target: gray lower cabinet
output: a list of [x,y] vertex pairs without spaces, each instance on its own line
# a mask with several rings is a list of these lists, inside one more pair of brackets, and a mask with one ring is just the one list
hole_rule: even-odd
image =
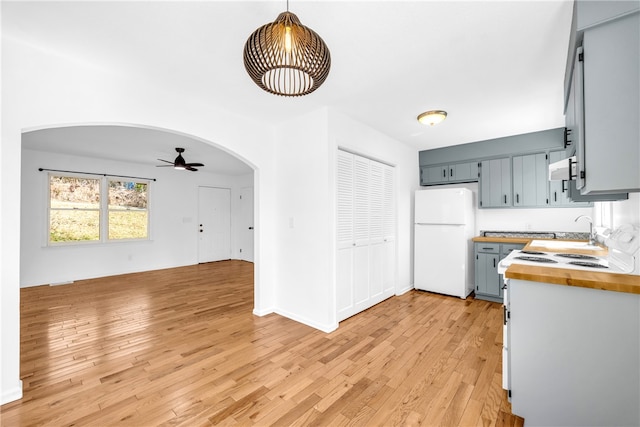
[[430,166],[422,166],[420,169],[421,186],[437,185],[461,182],[469,182],[478,181],[478,163],[474,161],[461,163]]
[[480,170],[480,196],[479,205],[482,208],[499,207],[508,207],[512,206],[511,196],[512,192],[511,179],[511,158],[507,157],[483,161],[482,160]]
[[514,156],[512,160],[513,170],[513,207],[543,207],[547,206],[549,201],[547,192],[548,180],[548,170],[547,155],[544,153],[537,153],[528,155]]
[[499,261],[505,257],[513,250],[523,249],[524,244],[507,244],[495,243],[477,242],[474,244],[475,258],[475,292],[476,298],[501,303],[503,302],[503,276],[498,274],[497,269]]

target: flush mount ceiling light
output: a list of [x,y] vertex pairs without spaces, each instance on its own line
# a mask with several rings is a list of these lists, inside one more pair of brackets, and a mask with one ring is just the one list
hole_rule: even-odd
[[301,24],[297,16],[289,12],[287,3],[287,11],[280,14],[275,21],[258,28],[248,39],[245,45],[243,54],[245,67],[252,80],[265,91],[278,95],[289,96],[297,96],[306,95],[314,91],[323,84],[327,77],[330,69],[330,51],[320,36],[310,29]]
[[417,120],[423,124],[433,126],[440,123],[445,120],[447,116],[447,112],[442,110],[431,110],[423,113],[418,116]]

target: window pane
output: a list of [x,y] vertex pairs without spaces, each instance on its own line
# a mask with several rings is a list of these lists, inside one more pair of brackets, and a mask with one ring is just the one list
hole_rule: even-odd
[[109,209],[127,209],[131,208],[140,209],[147,209],[147,184],[145,183],[109,180]]
[[109,239],[142,239],[147,238],[147,233],[148,215],[146,210],[130,210],[109,210]]
[[100,179],[62,176],[53,176],[49,177],[49,195],[50,201],[49,224],[49,242],[96,241],[100,240]]
[[100,179],[95,179],[60,176],[50,176],[50,208],[89,209],[100,209]]
[[119,180],[109,180],[109,212],[108,216],[109,232],[109,239],[142,239],[147,238],[148,215],[147,210],[147,183]]
[[50,230],[49,241],[54,242],[83,241],[96,241],[100,239],[100,232],[99,219],[100,215],[99,211],[77,210],[58,210],[52,209],[50,212]]

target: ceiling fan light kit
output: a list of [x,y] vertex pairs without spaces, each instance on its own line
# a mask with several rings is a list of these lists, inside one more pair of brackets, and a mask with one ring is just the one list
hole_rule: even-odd
[[173,168],[177,170],[181,170],[198,171],[197,167],[202,167],[205,165],[201,163],[187,163],[182,156],[182,154],[186,149],[177,147],[175,149],[178,154],[176,158],[173,162],[162,159],[158,159],[158,160],[169,164],[164,165],[157,165],[157,167],[168,167],[173,166]]
[[312,30],[302,24],[296,15],[288,11],[287,3],[287,11],[280,14],[274,22],[262,26],[250,35],[245,45],[243,55],[245,68],[252,79],[260,88],[273,94],[285,96],[299,96],[306,95],[314,91],[323,84],[329,73],[331,62],[329,49],[320,36]]
[[447,116],[447,112],[442,110],[431,110],[422,113],[418,115],[417,120],[421,123],[429,126],[433,126],[438,124],[445,120]]

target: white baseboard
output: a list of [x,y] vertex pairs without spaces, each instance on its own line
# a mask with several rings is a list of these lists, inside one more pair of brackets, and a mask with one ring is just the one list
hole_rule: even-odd
[[288,318],[295,321],[306,325],[319,330],[323,332],[328,333],[335,331],[338,327],[338,323],[332,324],[322,324],[318,323],[306,318],[290,312],[286,311],[287,310],[276,309],[275,313]]
[[2,390],[0,405],[3,405],[10,402],[21,399],[23,395],[22,386],[22,382],[20,379],[17,386],[9,390]]
[[72,280],[68,281],[64,281],[52,283],[49,284],[49,286],[56,286],[72,284],[75,282]]
[[404,294],[414,289],[413,285],[405,288],[397,290],[395,294],[397,296],[403,295]]
[[253,314],[260,317],[273,313],[274,313],[274,309],[273,308],[263,309],[260,310],[255,308],[253,310]]

